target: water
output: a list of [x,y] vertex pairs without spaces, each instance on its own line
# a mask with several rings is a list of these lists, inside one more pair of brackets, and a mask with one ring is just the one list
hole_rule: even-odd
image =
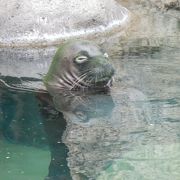
[[[49,171],[50,175],[66,174],[66,176],[69,176],[69,171],[66,160],[68,150],[62,142],[61,137],[66,125],[66,123],[56,111],[52,108],[45,106],[41,107],[43,106],[37,102],[37,97],[32,93],[12,92],[4,91],[2,88],[0,92],[1,102],[0,106],[1,108],[1,114],[0,125],[1,132],[0,136],[1,138],[0,145],[1,143],[0,156],[1,176],[5,180],[18,179],[30,179],[28,180],[37,179],[44,179],[48,174],[48,167],[50,164]],[[56,156],[60,156],[60,158],[58,157],[59,162],[55,165],[53,164],[53,160]],[[46,111],[50,112],[47,116]],[[56,166],[60,166],[57,170]]]
[[[79,122],[75,113],[71,114],[67,109],[64,113],[69,125],[66,130],[66,135],[64,141],[69,148],[68,161],[72,176],[76,179],[86,176],[89,179],[118,179],[150,179],[179,179],[180,175],[179,163],[180,163],[179,145],[180,119],[180,98],[179,83],[180,78],[179,61],[179,49],[165,46],[158,49],[152,50],[151,47],[147,47],[140,51],[131,49],[121,56],[114,56],[113,62],[119,71],[116,74],[116,81],[111,91],[110,97],[106,96],[102,97],[95,97],[97,105],[92,104],[92,108],[86,111],[94,112],[98,117],[91,117],[89,121],[83,124]],[[103,116],[98,116],[98,112],[102,112],[104,108]],[[104,115],[108,108],[108,115]],[[107,103],[109,107],[104,107]]]
[[[135,36],[123,41],[122,37],[115,37],[107,43],[102,44],[109,53],[116,70],[115,81],[110,93],[86,94],[60,94],[52,99],[48,96],[34,93],[13,92],[3,88],[0,88],[0,179],[7,180],[15,180],[66,179],[70,179],[123,180],[179,180],[180,174],[180,70],[180,41],[178,34],[179,30],[177,25],[179,21],[175,18],[170,17],[166,18],[157,16],[151,16],[149,21],[154,23],[154,18],[157,20],[152,27],[151,36],[145,37],[146,36],[139,37],[135,30]],[[21,79],[20,83],[31,85],[31,79]],[[19,84],[13,78],[5,77],[9,83]],[[138,30],[141,36],[145,31],[147,26]],[[35,69],[33,70],[43,72],[44,67],[38,66],[39,70]],[[168,22],[172,22],[171,26],[166,28]],[[143,27],[144,18],[139,26]],[[16,70],[15,75],[22,74]],[[39,63],[40,58],[39,55],[37,58]],[[27,72],[23,70],[23,76]],[[46,65],[46,70],[48,66],[49,60]],[[10,75],[13,71],[9,69]],[[23,66],[27,67],[27,63]],[[161,24],[157,25],[159,21]],[[49,52],[54,51],[50,49]]]
[[179,47],[162,46],[161,48],[153,49],[151,47],[141,48],[130,48],[125,52],[120,54],[116,53],[113,57],[113,63],[117,69],[114,85],[110,93],[82,95],[74,94],[60,94],[54,98],[55,110],[51,99],[31,93],[11,92],[1,89],[0,94],[1,102],[0,106],[1,110],[1,134],[0,165],[1,177],[5,180],[43,179],[48,176],[57,179],[62,179],[62,176],[68,179],[95,179],[100,180],[111,179],[115,180],[124,179],[130,180],[131,179],[164,179],[179,179],[180,149],[180,92]]

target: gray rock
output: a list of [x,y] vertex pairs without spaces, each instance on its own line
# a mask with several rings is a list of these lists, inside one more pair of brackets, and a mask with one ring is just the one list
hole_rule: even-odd
[[63,40],[74,37],[79,37],[87,35],[97,34],[108,31],[120,26],[124,26],[129,18],[128,10],[118,4],[113,0],[70,0],[66,1],[62,0],[39,0],[41,1],[33,0],[28,1],[24,0],[20,1],[14,0],[1,0],[0,15],[0,46],[23,46],[28,45],[35,46],[39,45],[56,44]]
[[170,10],[168,9],[180,10],[180,1],[178,0],[162,0],[164,1],[160,0],[152,0],[150,1],[158,7],[162,9],[163,9]]

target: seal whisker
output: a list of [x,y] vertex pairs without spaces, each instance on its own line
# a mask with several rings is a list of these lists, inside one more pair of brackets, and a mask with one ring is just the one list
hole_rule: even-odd
[[95,78],[95,83],[97,83],[97,82],[98,77],[96,73]]
[[66,78],[71,85],[74,80],[73,76],[71,74],[67,73],[65,73]]
[[86,85],[89,85],[86,83],[82,81],[88,76],[86,75],[84,75],[84,76],[78,79],[77,83],[82,83]]
[[79,78],[78,75],[75,74],[75,72],[71,71],[69,73],[74,79],[75,80]]
[[93,80],[93,77],[92,77],[88,79],[88,83],[91,84]]
[[[56,80],[58,82],[54,84],[53,82],[53,86],[58,88],[59,89],[63,89],[65,85],[69,88],[70,88],[70,84],[67,84],[63,79],[58,77],[59,76],[53,75],[53,76]],[[49,82],[48,84],[52,86]]]
[[[73,84],[72,88],[74,88],[76,84],[78,87],[84,87],[79,83],[81,82],[87,77],[87,73],[85,73],[83,74],[79,77],[78,78],[77,80],[73,82]],[[89,85],[87,83],[83,82],[85,85]]]
[[76,87],[82,87],[80,88],[84,87],[80,84],[79,85],[80,80],[86,77],[86,76],[79,79],[79,76],[78,79],[75,79],[77,80],[73,82],[71,90],[72,89]]
[[107,87],[111,89],[112,87],[112,81],[114,80],[110,79],[106,85]]
[[84,73],[77,78],[78,81],[83,78],[87,76],[87,73]]
[[89,84],[83,81],[83,82],[82,81],[83,79],[84,81],[85,77],[86,79],[89,74],[90,72],[91,74],[90,68],[88,72],[87,71],[77,78],[78,81],[76,82],[80,82],[80,80],[82,84],[83,83],[83,84],[87,85]]
[[73,82],[69,79],[68,79],[67,75],[65,76],[66,75],[62,75],[62,79],[64,82],[65,83],[71,85],[72,83]]
[[79,87],[83,88],[83,86],[75,82],[74,81],[71,87],[71,90],[75,88],[75,87]]

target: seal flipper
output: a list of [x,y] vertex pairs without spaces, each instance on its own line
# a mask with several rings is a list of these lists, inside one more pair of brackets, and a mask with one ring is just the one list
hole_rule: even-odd
[[31,92],[40,93],[48,93],[46,90],[42,89],[36,90],[38,89],[33,89],[21,87],[11,86],[4,81],[5,80],[0,79],[0,87],[4,89],[6,89],[10,91],[14,91],[18,92],[16,91],[21,92],[30,92],[33,93]]

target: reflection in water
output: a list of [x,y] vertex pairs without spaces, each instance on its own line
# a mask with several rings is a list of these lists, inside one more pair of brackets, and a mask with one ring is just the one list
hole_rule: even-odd
[[110,94],[90,94],[67,96],[62,96],[62,94],[54,97],[55,108],[62,112],[67,121],[67,126],[63,142],[69,147],[68,160],[71,174],[74,179],[83,179],[87,176],[87,179],[95,179],[104,168],[112,164],[114,160],[121,157],[124,151],[128,151],[136,145],[137,141],[137,135],[147,133],[148,116],[148,112],[141,102],[136,102],[136,100],[143,101],[144,97],[142,93],[134,89],[123,89],[123,91],[119,90],[111,96]]
[[[71,179],[69,172],[70,167],[72,179],[97,179],[101,180],[110,178],[117,179],[120,177],[127,179],[142,179],[156,170],[156,174],[154,174],[154,179],[158,176],[165,179],[169,177],[179,177],[174,173],[178,172],[179,156],[179,128],[178,121],[167,121],[166,117],[174,115],[177,116],[176,112],[171,110],[179,107],[178,99],[174,99],[149,101],[143,93],[136,89],[123,86],[123,87],[115,87],[111,90],[111,94],[107,93],[89,94],[73,94],[65,93],[56,95],[53,99],[56,109],[63,113],[58,113],[53,107],[52,102],[49,96],[41,95],[37,95],[41,105],[40,107],[43,118],[40,122],[32,116],[37,113],[38,107],[32,108],[36,103],[32,101],[33,97],[32,94],[19,94],[15,93],[11,94],[5,94],[1,91],[3,114],[4,118],[1,119],[1,125],[5,138],[16,144],[25,144],[41,148],[45,148],[48,143],[51,153],[51,161],[47,179]],[[165,109],[167,113],[159,120],[159,113],[163,113]],[[31,109],[30,113],[22,108]],[[164,172],[168,167],[172,167],[168,171]],[[63,141],[66,145],[62,144],[62,133],[63,135]],[[142,171],[142,167],[147,168]],[[65,128],[67,120],[67,128]],[[68,163],[69,169],[67,166],[67,159]]]
[[[176,174],[178,166],[179,160],[174,160],[174,158],[178,158],[179,140],[178,136],[179,130],[178,124],[164,122],[160,122],[155,115],[158,115],[158,112],[154,112],[154,103],[147,98],[144,93],[135,88],[125,86],[121,87],[115,87],[111,89],[111,94],[102,93],[94,94],[70,94],[66,93],[56,95],[53,99],[55,106],[58,111],[62,112],[67,122],[67,127],[63,137],[63,141],[67,146],[69,150],[68,157],[68,164],[73,179],[109,179],[111,176],[114,179],[122,178],[133,179],[133,177],[144,179],[146,175],[151,174],[155,169],[156,167],[158,176],[162,178],[173,176],[176,180],[177,176]],[[172,167],[166,175],[163,174],[164,170],[170,166]],[[160,106],[155,108],[159,113],[163,111]],[[143,166],[150,170],[140,171],[142,165]],[[152,167],[153,161],[157,162],[156,166]],[[142,162],[139,165],[136,161]],[[169,103],[165,99],[165,104]],[[157,102],[155,106],[159,106]],[[164,164],[162,168],[161,162]],[[169,160],[166,164],[167,158]],[[153,177],[156,178],[157,174]]]
[[[68,164],[70,168],[72,177],[74,179],[78,178],[83,179],[89,179],[94,174],[81,173],[82,170],[84,172],[85,168],[90,168],[90,166],[86,166],[86,162],[89,163],[89,159],[83,157],[87,152],[92,151],[91,153],[93,154],[93,149],[100,151],[96,145],[101,143],[101,134],[97,134],[99,128],[104,124],[108,124],[114,107],[114,103],[111,96],[106,92],[96,92],[90,93],[86,92],[82,93],[65,93],[57,94],[53,98],[55,106],[58,111],[62,112],[67,122],[66,130],[63,137],[63,142],[67,145],[69,149],[68,158]],[[93,132],[92,126],[97,128],[97,132]],[[94,158],[90,159],[93,163]],[[90,169],[86,172],[92,172]],[[92,171],[95,168],[91,167]],[[86,144],[84,147],[84,143]]]
[[70,118],[71,116],[71,123],[80,123],[83,125],[87,124],[91,124],[92,122],[91,120],[94,118],[110,117],[112,112],[113,107],[114,109],[114,104],[112,98],[108,93],[109,92],[92,92],[92,90],[90,94],[90,92],[85,92],[81,93],[77,92],[69,92],[56,94],[53,98],[53,100],[55,107],[58,111],[62,112],[63,114],[66,118]]
[[[43,95],[43,99],[41,94],[36,95],[40,101],[40,106],[41,114],[39,113],[39,109],[36,98],[32,93],[12,92],[5,91],[1,88],[0,95],[1,101],[0,108],[1,112],[0,125],[0,129],[2,133],[0,135],[1,138],[5,139],[4,143],[1,139],[2,147],[3,146],[7,147],[0,150],[0,152],[3,162],[7,155],[13,156],[10,160],[3,165],[2,169],[6,171],[5,179],[13,176],[18,178],[14,179],[27,179],[29,178],[28,174],[36,171],[37,165],[37,161],[42,161],[42,163],[38,163],[41,170],[36,176],[35,180],[38,176],[41,180],[46,175],[48,166],[47,161],[48,154],[47,153],[44,159],[41,159],[42,155],[47,148],[48,145],[51,153],[51,162],[50,162],[48,175],[46,179],[66,179],[70,180],[69,170],[66,159],[68,151],[66,146],[62,142],[62,134],[65,129],[66,123],[61,113],[59,113],[53,108],[50,97]],[[17,148],[25,149],[24,145],[29,146],[29,155],[23,152],[23,154],[16,153]],[[31,162],[27,161],[26,167],[24,167],[24,161],[21,157],[28,159],[28,156],[32,158]],[[14,166],[14,161],[16,155],[16,161],[19,165],[19,171]],[[17,147],[11,147],[11,144],[17,145]],[[39,149],[31,149],[30,146],[38,148]],[[42,148],[43,152],[37,150]],[[29,175],[32,177],[36,174]],[[6,144],[7,140],[10,144]],[[31,165],[28,163],[32,163]]]

